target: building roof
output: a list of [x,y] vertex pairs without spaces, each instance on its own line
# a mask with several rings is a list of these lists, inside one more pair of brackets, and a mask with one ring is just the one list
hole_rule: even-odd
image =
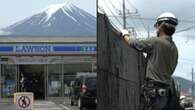
[[96,41],[96,37],[92,36],[93,37],[59,37],[53,36],[55,37],[48,36],[50,37],[42,36],[39,37],[35,36],[37,37],[21,36],[0,36],[0,43],[87,43],[85,42],[91,43],[95,43]]

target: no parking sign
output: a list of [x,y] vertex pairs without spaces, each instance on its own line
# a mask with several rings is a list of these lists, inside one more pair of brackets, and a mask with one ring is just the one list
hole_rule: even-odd
[[14,110],[34,110],[34,97],[33,93],[27,92],[22,92],[18,93],[15,93],[14,96]]

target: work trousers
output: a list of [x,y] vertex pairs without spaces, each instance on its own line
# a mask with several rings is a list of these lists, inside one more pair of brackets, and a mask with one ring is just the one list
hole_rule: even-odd
[[165,96],[161,97],[163,96],[158,96],[152,99],[151,100],[151,106],[149,110],[165,110],[166,104],[167,106],[168,98],[169,97]]

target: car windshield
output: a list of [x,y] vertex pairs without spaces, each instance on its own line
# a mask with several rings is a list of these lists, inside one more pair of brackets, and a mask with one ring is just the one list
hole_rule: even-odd
[[89,78],[87,78],[86,81],[86,85],[89,87],[96,87],[96,78],[94,76],[93,78],[91,77]]

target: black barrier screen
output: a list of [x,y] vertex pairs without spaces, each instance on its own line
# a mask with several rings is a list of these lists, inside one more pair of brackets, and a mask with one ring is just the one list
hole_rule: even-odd
[[143,81],[144,77],[144,59],[143,55],[132,48],[122,40],[120,36],[121,34],[110,24],[109,20],[106,15],[98,13],[98,25],[97,46],[98,44],[97,51],[97,66],[98,70],[97,81],[98,106],[98,110],[140,110],[140,96],[141,92],[140,90],[140,86]]

